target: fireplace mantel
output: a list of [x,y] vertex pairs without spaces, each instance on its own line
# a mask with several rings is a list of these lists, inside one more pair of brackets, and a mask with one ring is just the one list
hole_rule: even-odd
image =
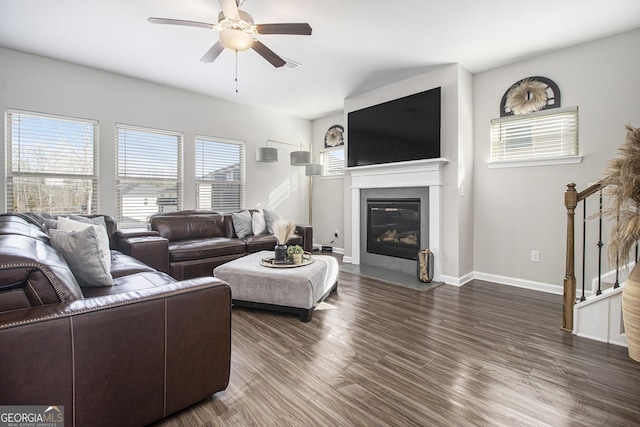
[[441,176],[440,172],[442,167],[450,161],[444,158],[438,158],[434,159],[418,160],[413,161],[372,165],[346,168],[347,172],[351,174],[352,179],[351,188],[363,188],[426,187],[434,185],[441,185]]
[[429,248],[435,256],[434,280],[439,280],[440,272],[440,247],[441,189],[442,183],[441,170],[449,161],[444,158],[352,167],[345,170],[351,175],[352,205],[352,255],[350,260],[352,264],[360,264],[360,236],[361,232],[360,215],[361,210],[360,201],[360,189],[386,188],[429,187]]

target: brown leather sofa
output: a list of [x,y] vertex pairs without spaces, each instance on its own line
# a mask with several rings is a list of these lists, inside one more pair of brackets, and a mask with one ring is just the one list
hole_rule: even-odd
[[[25,215],[0,215],[0,405],[63,405],[66,426],[146,425],[191,405],[226,388],[229,382],[231,342],[231,295],[228,284],[212,277],[179,281],[115,249],[111,251],[113,286],[81,288],[64,259],[51,244],[39,221]],[[105,217],[113,244],[127,239],[114,232],[115,224],[111,218]],[[135,237],[124,247],[138,249]],[[166,239],[157,238],[155,242],[166,246]],[[142,245],[155,244],[152,239]]]
[[[181,280],[204,276],[211,276],[214,268],[225,263],[248,254],[264,250],[273,250],[277,242],[276,238],[270,234],[249,235],[240,240],[235,231],[231,214],[206,211],[185,210],[175,212],[154,214],[150,220],[151,230],[157,232],[159,236],[168,240],[167,250],[168,258],[168,273],[176,279]],[[298,244],[306,251],[313,251],[313,230],[311,226],[305,225],[296,225],[296,231],[287,244]],[[141,245],[144,241],[145,237],[141,237],[135,242]]]

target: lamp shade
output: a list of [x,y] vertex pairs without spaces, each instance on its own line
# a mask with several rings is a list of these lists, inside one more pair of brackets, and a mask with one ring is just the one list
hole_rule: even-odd
[[256,149],[256,162],[274,162],[278,160],[278,152],[276,148],[270,147],[260,147]]
[[307,151],[294,151],[290,153],[290,161],[291,165],[296,166],[305,166],[311,163],[311,152]]
[[310,164],[305,166],[305,175],[307,176],[311,176],[322,175],[323,168],[323,164]]
[[253,43],[253,39],[252,35],[240,29],[228,28],[221,31],[219,38],[221,43],[227,48],[236,51],[244,51],[252,47]]

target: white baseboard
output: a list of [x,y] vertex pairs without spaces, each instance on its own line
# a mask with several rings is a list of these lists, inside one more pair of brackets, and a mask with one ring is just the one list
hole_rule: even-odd
[[502,276],[478,272],[474,272],[473,275],[475,279],[487,281],[511,286],[528,289],[559,295],[563,295],[563,287],[558,285],[551,284],[510,277]]
[[439,280],[447,284],[458,286],[462,286],[468,283],[474,279],[474,273],[472,272],[460,277],[461,278],[441,274]]
[[[443,274],[439,276],[438,280],[447,284],[461,287],[475,279],[516,287],[549,293],[559,295],[563,295],[563,286],[510,277],[478,272],[471,272],[459,277],[451,276]],[[348,256],[343,256],[342,263],[352,263],[352,257]],[[334,248],[334,252],[344,254],[344,249],[340,248]]]

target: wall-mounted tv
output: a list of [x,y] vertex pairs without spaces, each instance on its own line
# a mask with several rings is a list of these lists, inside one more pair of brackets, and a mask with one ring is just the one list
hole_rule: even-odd
[[350,167],[415,160],[435,158],[440,158],[441,87],[429,90],[348,113],[347,165]]

